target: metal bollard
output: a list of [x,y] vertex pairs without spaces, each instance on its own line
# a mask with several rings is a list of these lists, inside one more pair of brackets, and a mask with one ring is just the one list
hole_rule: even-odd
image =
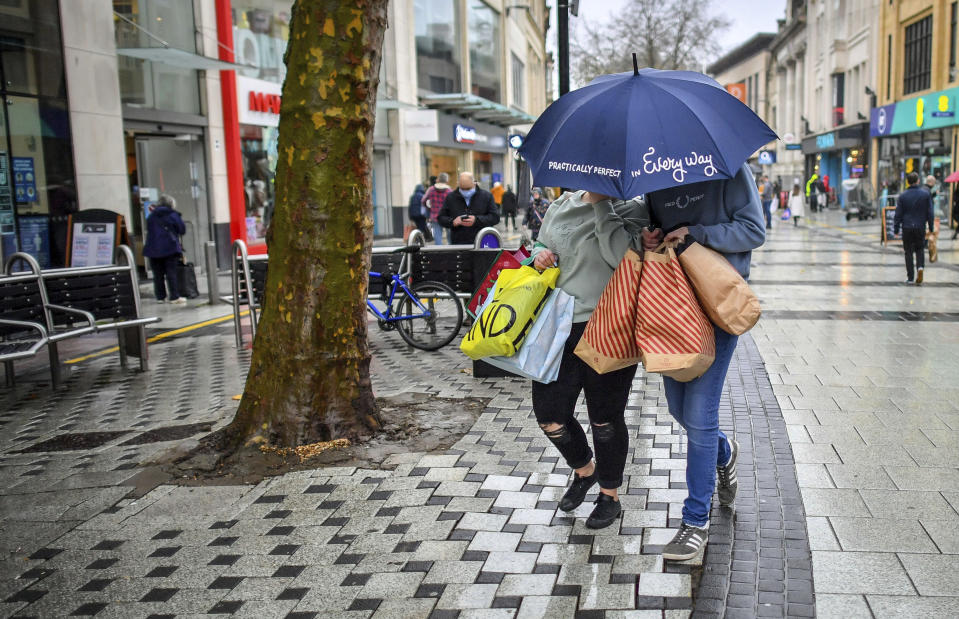
[[213,306],[219,302],[217,259],[216,245],[214,241],[209,241],[204,244],[204,248],[207,278],[209,303]]

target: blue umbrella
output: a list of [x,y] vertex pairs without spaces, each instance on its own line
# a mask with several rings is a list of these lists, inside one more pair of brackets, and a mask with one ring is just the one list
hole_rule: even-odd
[[562,96],[545,110],[533,126],[519,151],[531,167],[535,184],[578,188],[625,199],[660,189],[703,181],[732,178],[751,154],[778,136],[750,108],[727,92],[712,79],[697,72],[637,69],[634,56],[634,72],[601,76],[586,86]]

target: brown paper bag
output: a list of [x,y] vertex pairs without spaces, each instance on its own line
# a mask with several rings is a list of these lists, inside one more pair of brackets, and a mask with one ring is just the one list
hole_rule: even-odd
[[637,302],[642,264],[640,255],[631,248],[617,267],[599,300],[575,349],[574,353],[598,373],[602,374],[637,364],[641,358],[634,336],[637,311]]
[[657,250],[645,252],[639,295],[635,337],[641,351],[643,363],[647,372],[660,373],[681,382],[688,382],[702,375],[709,369],[715,358],[715,344],[714,329],[699,304],[672,248],[663,243]]
[[937,245],[937,237],[935,233],[930,233],[927,235],[928,241],[929,262],[933,263],[937,262],[938,258]]
[[680,254],[679,260],[703,309],[712,322],[725,331],[733,335],[741,335],[753,327],[759,319],[761,312],[760,303],[746,282],[725,257],[713,250],[694,242]]

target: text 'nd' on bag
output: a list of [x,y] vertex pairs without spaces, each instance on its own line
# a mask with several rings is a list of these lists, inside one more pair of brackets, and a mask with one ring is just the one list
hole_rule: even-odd
[[694,242],[679,254],[680,263],[693,288],[702,308],[712,322],[731,335],[741,335],[753,327],[760,318],[761,310],[759,301],[744,279],[725,257],[713,250]]
[[630,248],[612,275],[598,302],[576,347],[574,353],[600,375],[637,364],[640,359],[640,351],[635,338],[635,330],[642,263],[641,255]]
[[549,298],[559,276],[559,268],[546,269],[542,274],[532,267],[523,266],[516,269],[506,269],[500,273],[492,301],[486,306],[460,344],[461,351],[474,360],[490,356],[512,356],[522,344],[537,317]]
[[702,310],[682,269],[673,249],[664,243],[657,250],[645,252],[640,285],[636,326],[636,339],[641,352],[643,363],[647,372],[660,373],[681,382],[688,382],[702,375],[708,370],[715,358],[715,336],[712,325]]

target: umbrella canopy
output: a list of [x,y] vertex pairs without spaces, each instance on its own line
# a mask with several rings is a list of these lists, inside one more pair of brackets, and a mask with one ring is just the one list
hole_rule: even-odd
[[959,182],[959,171],[955,171],[944,179],[944,182],[948,182],[950,183],[955,182]]
[[672,186],[733,177],[747,158],[760,147],[777,138],[776,134],[748,107],[727,92],[708,76],[694,72],[634,68],[634,72],[600,76],[587,86],[564,95],[545,110],[531,129],[519,152],[528,161],[537,185],[574,187],[625,199]]

